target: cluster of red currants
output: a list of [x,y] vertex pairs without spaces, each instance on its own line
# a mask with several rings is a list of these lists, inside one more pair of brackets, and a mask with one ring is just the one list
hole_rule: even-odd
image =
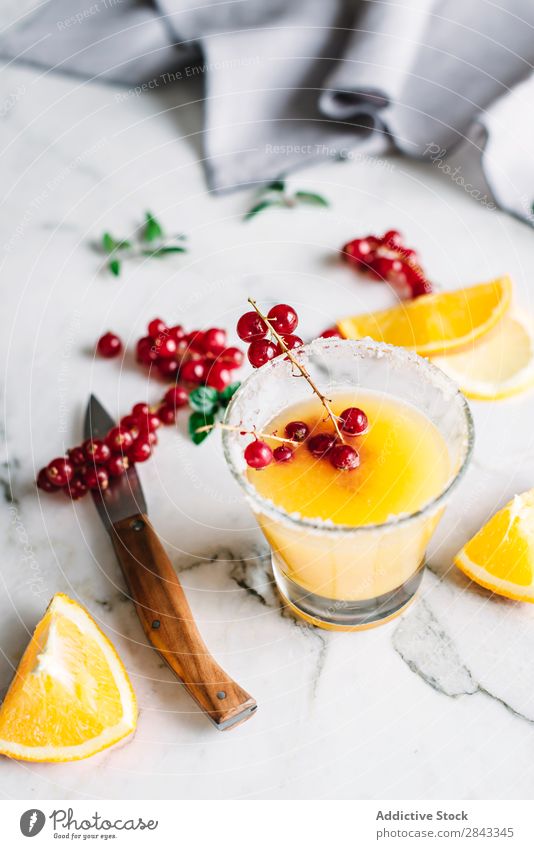
[[131,463],[139,463],[148,460],[158,440],[156,432],[161,425],[175,424],[177,409],[187,406],[189,395],[182,386],[173,386],[167,390],[159,406],[153,409],[145,403],[138,403],[133,406],[131,413],[122,418],[118,426],[113,427],[103,439],[89,439],[79,446],[69,449],[66,457],[56,458],[40,471],[37,478],[38,487],[47,492],[57,492],[61,490],[74,500],[81,498],[90,490],[104,490],[108,488],[110,478],[124,474]]
[[[317,459],[328,458],[334,468],[344,471],[350,471],[358,468],[360,461],[359,453],[354,446],[339,441],[336,434],[323,432],[310,436],[310,428],[304,421],[291,421],[285,427],[285,437],[293,442],[305,444],[309,452]],[[292,460],[296,449],[285,443],[272,450],[267,443],[256,438],[245,449],[244,456],[248,465],[255,469],[262,469],[274,462],[287,462]],[[360,436],[368,430],[368,418],[362,409],[351,407],[344,410],[339,417],[339,427],[342,433],[350,437]]]
[[161,319],[155,318],[148,325],[148,334],[138,340],[136,350],[137,361],[144,365],[154,367],[165,380],[179,380],[194,385],[204,384],[222,392],[231,382],[232,378],[231,372],[243,364],[244,354],[238,347],[227,347],[227,335],[225,330],[220,328],[211,328],[204,331],[198,329],[187,334],[181,325],[167,326]]
[[347,243],[342,249],[342,254],[345,260],[360,270],[365,271],[376,279],[390,283],[402,298],[415,298],[432,292],[432,285],[425,275],[420,265],[415,251],[402,245],[402,235],[397,230],[389,230],[382,237],[370,235],[366,237],[355,239]]
[[[249,343],[248,354],[249,363],[257,369],[284,351],[277,341],[266,338],[269,332],[269,327],[262,317],[255,311],[250,311],[241,316],[237,324],[237,335],[245,342]],[[298,324],[298,316],[294,308],[286,304],[278,304],[268,312],[267,317],[269,322],[283,340],[288,350],[296,348],[303,344],[303,340],[294,333]]]

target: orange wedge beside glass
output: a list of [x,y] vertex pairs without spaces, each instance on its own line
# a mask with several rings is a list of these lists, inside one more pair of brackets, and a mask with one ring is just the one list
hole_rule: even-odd
[[521,393],[534,385],[534,331],[532,326],[523,320],[507,314],[499,322],[495,328],[475,341],[465,350],[439,357],[433,357],[433,362],[444,371],[456,382],[467,397],[477,400],[500,400]]
[[516,600],[534,603],[534,488],[522,494],[515,496],[504,508],[497,512],[461,550],[454,559],[456,566],[475,582],[497,594]]
[[0,709],[0,754],[13,758],[37,762],[62,762],[82,759],[108,748],[134,731],[137,719],[136,699],[126,671],[114,648],[85,609],[66,595],[58,593],[53,598],[43,618],[38,624],[22,658]]
[[378,341],[409,349],[425,357],[444,355],[464,349],[494,328],[507,312],[511,303],[512,285],[509,276],[503,276],[490,282],[462,289],[422,296],[389,309],[350,317],[338,322],[338,328],[343,337],[351,339],[370,337]]

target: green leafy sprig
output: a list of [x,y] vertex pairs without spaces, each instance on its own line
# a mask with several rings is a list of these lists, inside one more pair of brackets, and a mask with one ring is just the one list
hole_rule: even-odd
[[298,190],[291,194],[287,192],[285,181],[279,179],[272,182],[262,189],[256,201],[244,216],[244,220],[250,220],[261,212],[271,207],[294,208],[300,205],[310,205],[322,207],[329,207],[329,202],[325,197],[317,193],[313,192]]
[[105,232],[101,239],[100,248],[107,256],[107,268],[115,276],[120,276],[123,260],[142,257],[159,258],[172,254],[185,253],[188,249],[181,243],[187,238],[183,233],[175,236],[167,237],[161,224],[151,212],[147,211],[141,228],[133,240],[115,238],[109,232]]
[[193,411],[189,418],[189,433],[194,444],[199,445],[206,439],[216,422],[221,419],[227,406],[240,385],[240,382],[234,382],[221,391],[208,386],[201,386],[191,392],[189,399],[189,405]]

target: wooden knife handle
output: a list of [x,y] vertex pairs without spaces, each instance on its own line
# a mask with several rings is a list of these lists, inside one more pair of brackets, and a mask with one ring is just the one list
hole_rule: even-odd
[[111,530],[113,544],[138,615],[147,637],[184,685],[190,694],[220,730],[234,727],[249,718],[257,708],[256,701],[224,672],[209,652],[195,624],[191,610],[177,575],[155,531],[145,514],[140,514],[115,523]]

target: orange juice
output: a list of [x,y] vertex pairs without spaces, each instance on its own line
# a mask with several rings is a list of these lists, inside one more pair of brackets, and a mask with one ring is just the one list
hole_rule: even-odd
[[[377,392],[356,390],[333,396],[331,407],[337,416],[347,407],[359,407],[365,411],[369,422],[367,433],[357,437],[346,437],[347,442],[358,449],[361,466],[351,471],[338,471],[327,458],[316,459],[304,444],[298,446],[291,461],[272,464],[261,470],[248,469],[247,476],[261,497],[291,516],[302,520],[302,524],[289,523],[261,511],[257,513],[259,523],[273,551],[274,562],[280,574],[279,587],[283,593],[287,582],[287,596],[293,597],[297,586],[311,599],[318,596],[335,604],[378,599],[396,591],[409,581],[422,565],[426,546],[442,511],[434,511],[406,523],[395,523],[395,519],[417,513],[443,491],[453,471],[446,442],[435,425],[421,412],[411,405]],[[312,435],[325,432],[334,433],[334,427],[317,397],[285,409],[262,428],[262,432],[284,436],[285,425],[294,419],[306,422]],[[367,529],[366,534],[325,534],[319,529],[326,525]]]
[[[303,445],[298,447],[291,461],[272,464],[263,470],[248,470],[249,479],[260,494],[288,513],[297,513],[303,517],[330,521],[336,524],[355,526],[384,523],[396,515],[413,513],[420,509],[441,491],[451,471],[447,445],[435,425],[415,408],[386,396],[371,392],[356,392],[339,395],[333,399],[331,407],[336,416],[349,407],[359,407],[367,414],[369,425],[367,432],[359,437],[344,437],[347,442],[357,448],[360,456],[360,468],[350,471],[337,471],[326,458],[316,459]],[[284,436],[284,425],[292,420],[304,421],[310,429],[310,435],[323,432],[334,433],[334,426],[317,397],[288,408],[263,427],[264,432]],[[271,447],[275,448],[278,443],[271,441]]]

